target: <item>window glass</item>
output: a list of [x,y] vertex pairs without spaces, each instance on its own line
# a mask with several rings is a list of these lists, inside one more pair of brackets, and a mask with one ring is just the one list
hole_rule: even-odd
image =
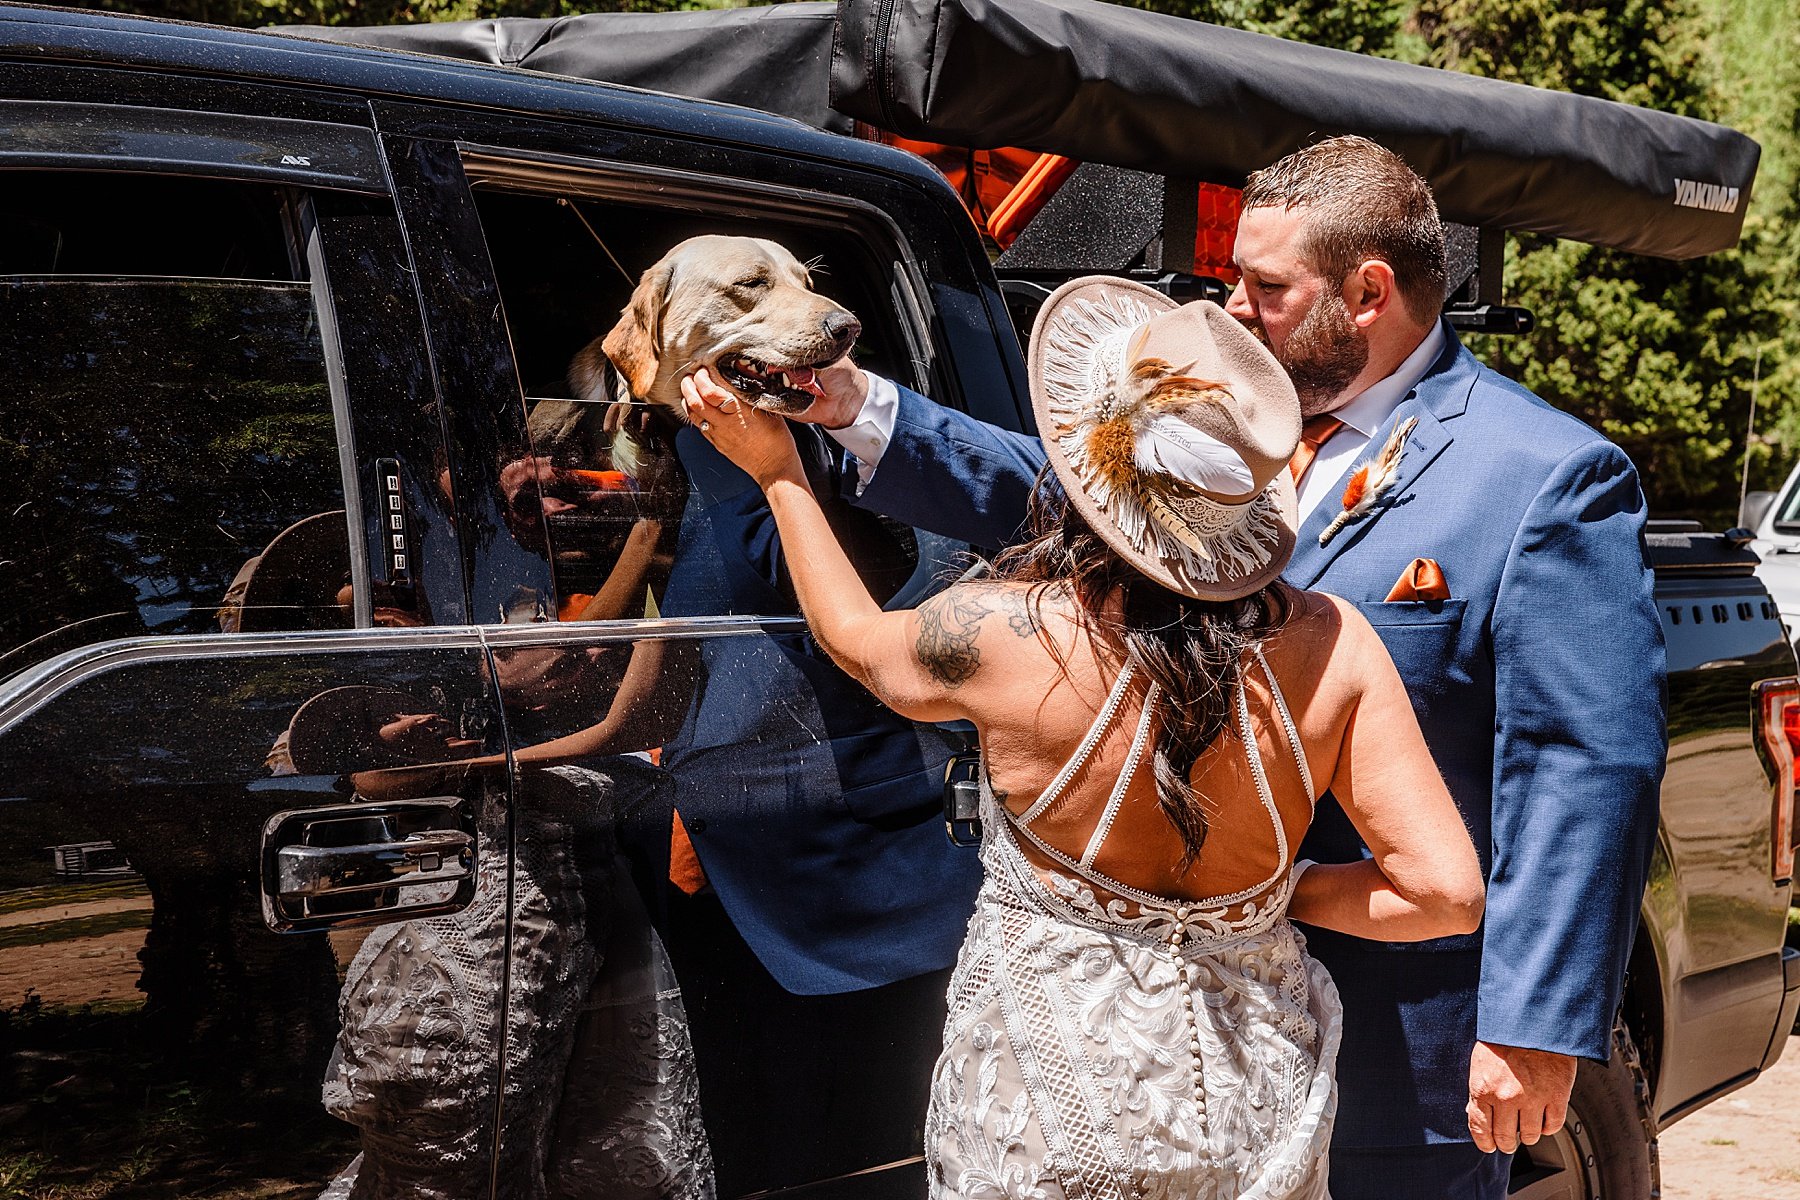
[[138,176],[10,172],[0,214],[10,236],[0,252],[0,353],[12,381],[0,398],[0,589],[10,600],[0,618],[0,678],[77,645],[127,636],[326,628],[351,624],[348,536],[338,445],[315,298],[298,251],[288,194],[274,187]]
[[[616,405],[619,383],[599,345],[619,321],[641,276],[671,248],[695,235],[722,234],[771,239],[809,267],[813,289],[861,321],[853,352],[861,365],[911,387],[920,384],[890,289],[891,267],[843,223],[811,223],[662,210],[582,198],[481,189],[477,197],[525,393],[534,461],[503,464],[500,477],[515,537],[550,554],[558,595],[541,603],[546,613],[566,620],[714,614],[797,615],[791,587],[775,556],[755,551],[751,541],[767,546],[769,527],[738,499],[750,483],[665,407],[639,401]],[[843,470],[842,452],[815,427],[795,427],[816,490],[872,589],[887,602],[917,601],[963,549],[851,506],[856,479]],[[766,587],[731,586],[723,562],[748,552]],[[677,297],[662,312],[671,320],[685,302]],[[678,556],[688,569],[671,574]]]
[[[513,751],[520,877],[581,891],[588,938],[605,937],[582,977],[545,961],[519,967],[509,999],[521,1011],[552,1011],[577,992],[589,1012],[566,1067],[545,1181],[553,1194],[579,1177],[585,1194],[626,1194],[610,1173],[628,1166],[659,1196],[752,1196],[854,1176],[870,1194],[920,1194],[919,1133],[948,976],[981,876],[974,850],[950,845],[943,832],[942,788],[954,735],[901,718],[834,665],[797,622],[770,622],[751,632],[644,639],[617,625],[568,623],[631,617],[798,616],[787,561],[805,549],[782,545],[760,491],[696,432],[653,403],[618,404],[596,343],[619,323],[640,276],[683,239],[707,233],[774,240],[812,268],[812,287],[858,317],[857,361],[909,387],[923,384],[891,285],[894,257],[827,212],[813,222],[654,210],[584,199],[489,190],[476,192],[524,390],[534,456],[499,468],[514,538],[551,557],[556,595],[520,593],[492,654]],[[911,606],[956,569],[963,547],[860,509],[838,445],[803,423],[793,431],[828,518],[875,597],[894,607]],[[706,299],[680,295],[658,306],[664,348],[683,340],[666,325]]]

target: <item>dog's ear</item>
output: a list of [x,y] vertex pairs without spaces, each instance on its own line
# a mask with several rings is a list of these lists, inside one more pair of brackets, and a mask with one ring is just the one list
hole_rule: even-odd
[[661,318],[667,299],[673,272],[673,263],[663,263],[645,273],[635,290],[619,321],[603,340],[602,349],[624,379],[632,395],[642,398],[647,397],[654,384],[661,351]]
[[570,363],[566,381],[573,396],[589,402],[598,403],[607,399],[613,390],[609,385],[616,375],[602,349],[602,339],[596,338],[575,354]]

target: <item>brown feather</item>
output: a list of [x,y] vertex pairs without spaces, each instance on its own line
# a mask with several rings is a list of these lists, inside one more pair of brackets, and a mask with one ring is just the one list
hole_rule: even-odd
[[1138,473],[1135,460],[1136,436],[1132,423],[1128,418],[1121,416],[1098,424],[1089,432],[1086,447],[1089,459],[1099,473],[1116,489],[1131,490],[1135,488]]

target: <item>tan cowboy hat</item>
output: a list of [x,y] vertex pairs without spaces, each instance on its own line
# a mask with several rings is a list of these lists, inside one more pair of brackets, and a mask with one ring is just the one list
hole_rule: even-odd
[[1068,281],[1046,301],[1034,324],[1029,349],[1029,383],[1037,424],[1049,460],[1073,505],[1100,537],[1143,574],[1168,589],[1199,600],[1228,600],[1251,594],[1280,576],[1296,543],[1296,495],[1287,467],[1300,435],[1299,400],[1286,374],[1263,344],[1213,302],[1179,304],[1151,288],[1113,277],[1093,276]]

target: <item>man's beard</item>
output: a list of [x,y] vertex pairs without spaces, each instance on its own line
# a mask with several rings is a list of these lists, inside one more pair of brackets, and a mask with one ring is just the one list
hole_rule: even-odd
[[1366,340],[1354,324],[1339,292],[1325,289],[1289,337],[1277,359],[1290,376],[1298,395],[1303,418],[1334,410],[1347,386],[1363,371],[1370,355]]

